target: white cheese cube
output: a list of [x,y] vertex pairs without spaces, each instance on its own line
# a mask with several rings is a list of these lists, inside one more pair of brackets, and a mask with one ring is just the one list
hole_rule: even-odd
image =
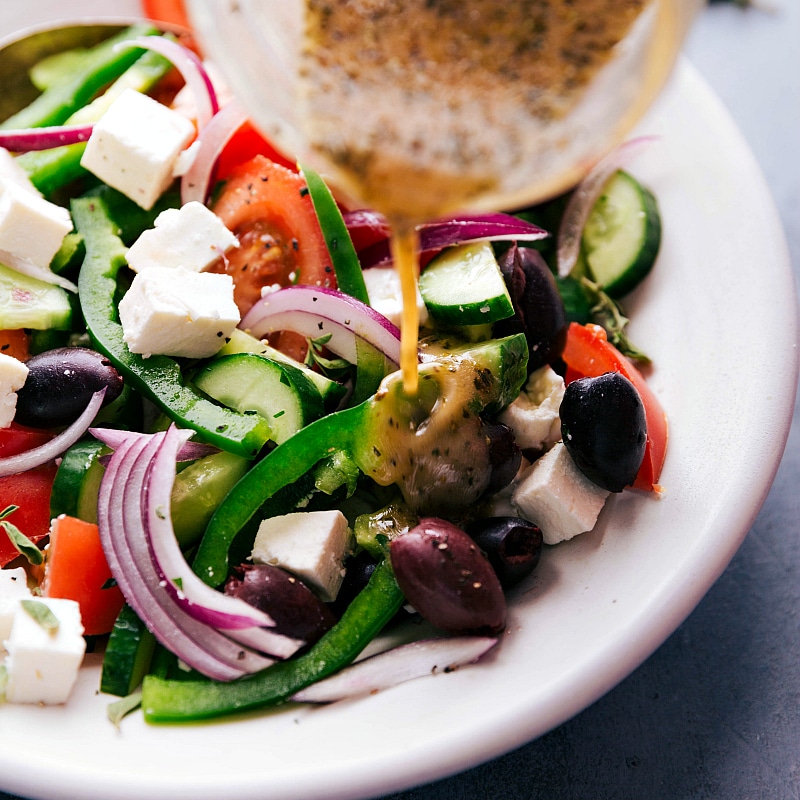
[[41,198],[42,196],[38,189],[34,186],[27,173],[14,156],[5,148],[0,147],[0,176],[11,181],[31,193]]
[[0,353],[0,428],[8,427],[14,419],[16,409],[17,397],[16,392],[23,387],[28,375],[28,368],[24,363],[13,357]]
[[[377,311],[386,317],[397,326],[401,327],[403,302],[399,276],[394,267],[374,267],[364,270],[363,274],[371,306]],[[419,321],[421,325],[428,320],[428,311],[417,288],[416,297],[416,303],[419,315]]]
[[278,566],[295,575],[315,589],[325,602],[334,600],[342,584],[344,573],[343,561],[351,546],[351,533],[345,516],[338,510],[299,512],[266,519],[261,524],[255,539],[252,555],[253,562]]
[[195,134],[195,128],[189,120],[155,100],[133,89],[125,89],[94,126],[81,161],[82,166],[106,183],[126,195],[144,209],[150,209],[173,180],[173,167],[180,153],[190,144]]
[[229,275],[212,273],[197,273],[179,268],[151,267],[136,275],[130,288],[119,304],[119,317],[123,328],[124,340],[132,352],[147,356],[157,354],[191,358],[203,358],[213,355],[221,348],[240,321],[240,315],[233,298],[233,281]]
[[201,203],[192,201],[177,209],[168,209],[159,214],[154,221],[155,227],[144,231],[127,252],[128,265],[136,272],[154,266],[177,268],[181,267],[196,272],[200,272],[215,261],[229,249],[238,245],[238,240],[217,215]]
[[565,388],[563,378],[546,365],[530,374],[524,389],[512,403],[498,415],[498,420],[512,429],[518,445],[523,449],[547,450],[556,442],[561,439],[559,411]]
[[48,268],[53,257],[60,248],[64,236],[72,230],[73,226],[69,212],[64,208],[48,201],[21,185],[12,178],[0,176],[0,250],[28,261],[41,268]]
[[4,649],[6,641],[10,634],[14,616],[19,599],[26,598],[30,599],[32,595],[27,585],[27,577],[24,569],[20,568],[0,570],[0,653]]
[[512,495],[512,502],[521,516],[539,526],[545,543],[550,545],[570,539],[593,528],[610,492],[597,486],[580,472],[563,443],[559,442],[533,464],[520,478]]
[[22,603],[18,603],[7,645],[8,654],[6,658],[7,682],[5,693],[7,701],[17,703],[61,704],[66,702],[76,681],[86,648],[78,603],[72,600],[48,598],[38,598],[30,602],[45,604],[59,621],[56,630],[49,630],[24,609]]

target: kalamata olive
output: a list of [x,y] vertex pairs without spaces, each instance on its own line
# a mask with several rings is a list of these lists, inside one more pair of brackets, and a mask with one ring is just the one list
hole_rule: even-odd
[[317,641],[337,620],[331,611],[302,581],[276,566],[265,564],[242,564],[225,584],[225,594],[237,597],[270,615],[275,622],[276,632],[311,643]]
[[643,404],[637,390],[629,380],[618,372],[609,372],[597,377],[578,379],[567,385],[560,409],[562,437],[567,450],[582,473],[597,485],[612,492],[619,492],[634,482],[644,456],[647,433],[646,419]]
[[94,393],[106,387],[105,406],[120,396],[123,388],[123,378],[103,355],[87,348],[77,347],[65,347],[43,352],[30,358],[26,363],[29,371],[24,385],[17,395],[16,422],[33,427],[56,427],[70,424],[84,411]]
[[543,546],[543,536],[539,527],[528,521],[518,517],[489,517],[472,520],[465,525],[465,531],[476,543],[487,556],[504,589],[508,589],[529,575],[538,564]]
[[356,554],[347,557],[344,564],[345,574],[342,584],[332,605],[334,613],[341,615],[353,600],[367,584],[377,564],[375,558],[366,550],[361,550]]
[[566,342],[567,324],[566,312],[553,275],[539,252],[532,248],[520,248],[515,244],[501,256],[498,262],[510,293],[515,311],[515,317],[495,323],[495,335],[504,335],[521,330],[525,334],[529,350],[528,373],[532,372],[544,365],[555,363],[559,358]]
[[446,520],[428,517],[422,519],[416,527],[393,540],[390,545],[391,563],[399,586],[408,601],[420,615],[433,625],[445,631],[455,633],[496,634],[505,626],[506,604],[501,584],[486,556],[465,532]]
[[516,442],[512,429],[501,423],[487,423],[483,429],[489,443],[489,461],[491,472],[488,485],[485,491],[488,495],[498,492],[510,483],[516,475],[521,465],[522,453]]

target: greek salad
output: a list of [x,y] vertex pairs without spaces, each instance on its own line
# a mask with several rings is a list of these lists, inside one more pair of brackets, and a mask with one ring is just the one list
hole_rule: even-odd
[[[326,703],[477,661],[503,640],[508,589],[528,579],[550,547],[591,530],[610,495],[633,489],[657,496],[668,436],[666,414],[639,369],[648,359],[629,342],[620,301],[646,278],[657,258],[662,230],[656,198],[622,167],[647,141],[631,140],[609,156],[573,192],[515,213],[465,214],[420,225],[418,392],[408,395],[399,369],[401,306],[386,220],[373,210],[343,207],[321,175],[279,153],[253,126],[214,70],[187,42],[142,21],[89,48],[50,55],[30,71],[40,96],[0,125],[0,692],[7,703],[67,703],[88,645],[104,652],[101,685],[113,720],[139,708],[150,723],[197,720],[289,702]],[[365,648],[401,618],[424,619],[418,640],[363,658]]]

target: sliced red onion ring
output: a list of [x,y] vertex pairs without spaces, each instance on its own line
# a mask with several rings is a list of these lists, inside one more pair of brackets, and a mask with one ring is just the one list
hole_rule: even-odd
[[9,130],[0,131],[0,146],[12,152],[25,152],[45,150],[61,146],[87,141],[91,134],[94,125],[88,124],[80,124]]
[[577,262],[584,227],[594,205],[609,178],[617,171],[657,140],[656,136],[642,136],[625,142],[599,161],[576,188],[567,204],[562,217],[557,237],[557,270],[560,277],[568,276]]
[[290,656],[302,646],[303,642],[263,629],[274,626],[274,622],[269,615],[238,598],[219,592],[199,579],[186,562],[176,540],[170,517],[170,499],[175,473],[175,460],[182,444],[192,435],[193,431],[181,431],[172,425],[166,433],[152,462],[150,475],[145,488],[144,508],[144,530],[149,542],[156,568],[165,584],[166,590],[178,607],[197,620],[227,633],[239,641],[239,633],[246,638],[247,643],[271,655],[284,658]]
[[52,271],[48,268],[39,266],[28,260],[15,255],[5,250],[0,250],[0,263],[9,268],[19,273],[42,281],[51,284],[56,285],[70,292],[77,293],[78,289],[74,283]]
[[360,661],[323,680],[304,689],[292,696],[294,702],[329,703],[379,691],[419,677],[452,671],[461,666],[476,662],[498,642],[497,638],[470,636],[457,637],[419,641],[404,645]]
[[[445,247],[482,241],[533,241],[548,237],[550,234],[534,224],[511,215],[499,213],[461,215],[424,224],[419,227],[420,251],[420,262],[423,266],[435,255]],[[388,265],[392,263],[388,238],[377,242],[359,251],[359,259],[363,268]],[[354,217],[354,224],[365,224]]]
[[[136,438],[149,438],[149,434],[108,428],[90,428],[89,433],[113,450],[118,449],[124,442]],[[196,460],[220,452],[219,448],[199,442],[188,441],[183,444],[178,452],[176,460],[180,462],[186,462]]]
[[201,60],[194,52],[175,41],[161,36],[141,36],[118,44],[116,48],[133,47],[152,50],[159,53],[172,62],[194,94],[197,106],[197,126],[200,131],[219,110],[218,98],[210,77]]
[[185,663],[208,677],[223,681],[232,680],[275,663],[234,643],[228,638],[180,611],[168,597],[160,584],[141,525],[141,503],[153,456],[160,443],[159,439],[133,438],[121,445],[107,468],[100,488],[98,500],[98,522],[101,540],[109,566],[127,601],[157,638]]
[[213,116],[206,126],[200,131],[196,141],[197,149],[191,165],[181,179],[181,203],[185,204],[191,201],[205,203],[210,193],[216,164],[220,154],[232,137],[247,120],[248,116],[241,104],[234,100],[229,103]]
[[400,330],[384,316],[370,307],[350,296],[333,289],[303,285],[282,288],[266,295],[246,314],[239,327],[260,339],[276,331],[290,330],[312,338],[331,334],[325,346],[337,355],[352,363],[357,362],[356,339],[361,339],[376,348],[392,363],[400,365]]
[[88,429],[101,406],[106,392],[106,388],[94,393],[85,410],[69,427],[45,444],[16,455],[0,458],[0,478],[26,471],[46,463],[60,455],[75,443]]

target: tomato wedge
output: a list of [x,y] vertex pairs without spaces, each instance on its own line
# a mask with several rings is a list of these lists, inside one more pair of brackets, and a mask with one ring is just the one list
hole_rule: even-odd
[[[234,282],[234,298],[242,316],[260,299],[262,288],[276,284],[283,286],[298,284],[336,286],[335,275],[329,253],[304,178],[297,173],[258,154],[231,171],[212,209],[239,239],[239,247],[233,249],[209,270],[231,274]],[[269,339],[271,344],[299,360],[304,358],[306,347],[305,338],[287,331]]]
[[103,551],[97,525],[70,516],[62,515],[52,521],[49,546],[46,555],[43,589],[45,596],[72,599],[79,603],[85,635],[97,635],[110,632],[124,603],[123,595],[114,582]]
[[177,25],[187,28],[191,27],[188,15],[183,0],[142,0],[142,10],[144,15],[150,19]]
[[[55,463],[33,469],[19,474],[0,478],[0,511],[13,504],[19,507],[8,517],[8,521],[13,524],[34,543],[38,543],[48,535],[50,526],[50,496],[56,472]],[[0,568],[19,557],[19,553],[4,531],[0,530]]]
[[29,338],[26,332],[22,329],[17,329],[13,330],[4,330],[0,331],[0,353],[11,356],[23,361],[29,357]]
[[566,344],[561,357],[567,365],[566,383],[581,377],[595,377],[611,371],[619,372],[631,381],[636,388],[643,402],[647,424],[647,442],[643,461],[633,485],[634,488],[652,491],[659,491],[658,482],[665,458],[668,438],[668,424],[667,417],[660,403],[637,368],[607,340],[607,333],[601,326],[592,324],[582,325],[574,322],[569,325]]
[[291,160],[284,156],[248,121],[243,124],[228,142],[219,157],[216,168],[215,177],[219,180],[225,180],[235,168],[261,154],[270,160],[283,166],[293,171],[297,171],[296,166]]

